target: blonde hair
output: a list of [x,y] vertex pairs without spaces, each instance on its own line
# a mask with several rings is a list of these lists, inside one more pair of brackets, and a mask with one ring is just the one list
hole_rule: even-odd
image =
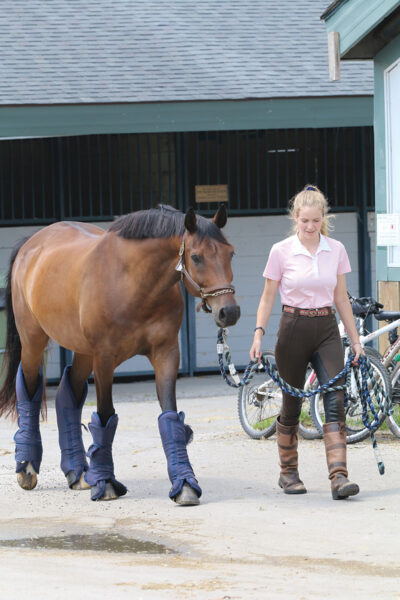
[[315,207],[321,209],[322,218],[321,233],[327,237],[333,229],[331,222],[334,216],[329,214],[329,206],[326,198],[322,192],[315,185],[307,184],[303,189],[293,197],[289,204],[289,217],[294,220],[292,230],[293,234],[297,232],[297,225],[295,220],[298,216],[301,209],[305,207]]

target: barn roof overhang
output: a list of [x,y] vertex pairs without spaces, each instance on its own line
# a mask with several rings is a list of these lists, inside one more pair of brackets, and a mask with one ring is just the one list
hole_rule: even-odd
[[305,98],[279,98],[259,100],[229,101],[142,103],[89,104],[9,106],[0,106],[0,138],[37,137],[48,137],[116,133],[140,133],[231,130],[314,128],[355,126],[370,126],[373,122],[373,97],[369,95],[345,97],[340,96]]
[[335,0],[321,16],[326,23],[327,31],[335,31],[339,33],[341,58],[349,60],[362,59],[372,59],[375,55],[400,34],[400,0],[361,0]]

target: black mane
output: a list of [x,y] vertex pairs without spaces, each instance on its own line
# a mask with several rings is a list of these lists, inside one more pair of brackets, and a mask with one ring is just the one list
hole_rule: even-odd
[[[123,238],[130,239],[163,238],[168,238],[178,236],[182,236],[185,230],[185,215],[171,206],[159,204],[156,208],[134,212],[120,217],[109,227],[108,231],[112,231]],[[196,234],[201,240],[205,237],[213,239],[221,243],[228,243],[225,237],[215,223],[206,219],[202,216],[196,214],[197,224]]]

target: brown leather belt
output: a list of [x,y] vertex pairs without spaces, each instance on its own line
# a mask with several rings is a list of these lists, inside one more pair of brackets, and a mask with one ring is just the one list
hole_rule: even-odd
[[281,311],[292,314],[296,316],[301,316],[314,317],[334,315],[336,310],[331,307],[327,307],[311,309],[302,309],[297,307],[293,307],[285,305],[284,304]]

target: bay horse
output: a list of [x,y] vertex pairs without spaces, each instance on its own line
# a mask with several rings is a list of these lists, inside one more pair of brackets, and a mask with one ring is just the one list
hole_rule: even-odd
[[[57,222],[42,229],[15,248],[10,260],[6,297],[7,311],[6,376],[0,395],[0,415],[18,414],[18,429],[14,437],[17,479],[21,488],[29,490],[36,486],[42,455],[39,421],[45,387],[41,365],[43,353],[50,338],[74,353],[72,363],[64,371],[56,395],[56,409],[62,469],[71,489],[91,489],[91,500],[111,500],[123,495],[128,491],[114,476],[112,445],[118,421],[112,401],[113,374],[117,366],[134,355],[147,355],[154,369],[157,395],[161,408],[158,424],[172,487],[168,496],[179,504],[188,505],[198,504],[201,490],[189,461],[186,447],[194,433],[184,422],[184,412],[177,413],[175,388],[180,358],[178,336],[184,308],[180,279],[189,293],[202,299],[202,308],[212,313],[218,328],[235,324],[241,313],[235,299],[231,266],[233,249],[221,231],[227,220],[226,209],[221,205],[212,221],[196,215],[192,208],[184,214],[168,206],[160,205],[156,208],[132,213],[118,218],[106,231],[94,225],[75,222]],[[86,455],[81,432],[81,412],[87,393],[87,380],[93,370],[98,411],[93,413],[89,427],[93,440]]]

